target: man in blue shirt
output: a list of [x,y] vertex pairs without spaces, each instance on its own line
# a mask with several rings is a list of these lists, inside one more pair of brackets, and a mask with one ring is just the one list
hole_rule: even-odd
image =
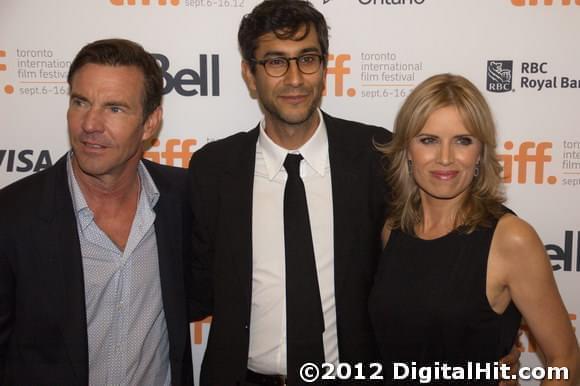
[[185,171],[141,160],[144,146],[158,131],[162,117],[162,74],[154,58],[135,42],[119,39],[91,42],[79,52],[71,65],[68,77],[70,100],[67,116],[71,150],[51,168],[17,182],[0,191],[0,378],[0,384],[24,385],[60,384],[193,385],[193,378],[187,303],[190,250],[189,242],[190,224],[185,198]]

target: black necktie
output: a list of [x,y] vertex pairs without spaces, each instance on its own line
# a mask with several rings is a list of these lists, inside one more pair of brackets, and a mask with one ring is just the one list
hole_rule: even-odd
[[324,320],[315,261],[311,229],[304,185],[299,173],[299,167],[303,156],[295,154],[288,154],[284,163],[288,175],[284,195],[284,229],[285,247],[286,281],[287,335],[287,367],[288,385],[293,386],[302,384],[298,372],[301,366],[308,361],[319,365],[324,362],[324,351],[322,334],[324,330]]

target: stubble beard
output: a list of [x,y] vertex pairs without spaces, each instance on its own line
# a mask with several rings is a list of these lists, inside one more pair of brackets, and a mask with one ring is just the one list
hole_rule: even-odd
[[321,103],[322,95],[322,91],[320,91],[316,97],[312,102],[304,115],[296,116],[291,116],[294,114],[286,114],[275,106],[273,103],[262,103],[263,108],[270,114],[273,119],[285,125],[290,126],[300,126],[312,121]]

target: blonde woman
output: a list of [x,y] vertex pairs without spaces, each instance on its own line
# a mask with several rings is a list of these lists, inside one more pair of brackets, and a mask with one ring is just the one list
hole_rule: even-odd
[[[381,148],[389,161],[388,179],[392,187],[391,210],[384,228],[383,239],[386,245],[379,265],[369,306],[375,332],[387,372],[403,375],[405,370],[425,366],[431,370],[431,384],[498,384],[493,372],[481,376],[490,380],[467,381],[469,362],[493,369],[498,358],[507,354],[515,341],[521,317],[525,318],[537,340],[548,366],[568,367],[568,381],[543,381],[542,385],[559,384],[572,385],[578,369],[578,345],[554,279],[551,267],[542,243],[533,228],[502,205],[504,200],[500,186],[500,168],[495,151],[495,130],[490,110],[484,98],[473,84],[461,76],[443,74],[429,78],[418,86],[404,103],[396,118],[393,141]],[[442,379],[442,365],[462,366],[466,373],[455,373],[460,379]],[[433,379],[438,367],[440,379]]]

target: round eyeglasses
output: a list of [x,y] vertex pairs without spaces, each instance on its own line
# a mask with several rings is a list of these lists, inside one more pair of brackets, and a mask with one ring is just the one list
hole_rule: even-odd
[[306,54],[295,57],[272,57],[260,60],[252,59],[252,62],[263,66],[267,74],[272,77],[283,77],[288,71],[292,60],[296,61],[299,71],[304,74],[312,74],[317,72],[320,68],[323,61],[323,56],[318,54]]

